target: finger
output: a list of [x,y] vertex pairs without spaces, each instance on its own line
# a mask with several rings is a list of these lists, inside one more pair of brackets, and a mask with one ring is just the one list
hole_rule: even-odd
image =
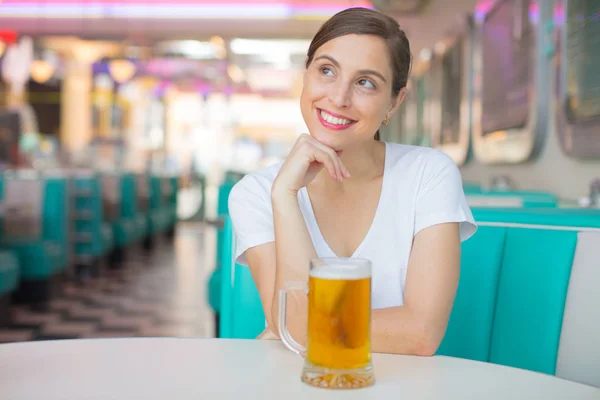
[[324,151],[315,147],[314,149],[313,158],[320,163],[325,166],[329,173],[331,178],[335,180],[339,180],[339,172],[335,163],[331,156]]
[[338,180],[343,180],[343,178],[350,178],[351,176],[349,172],[341,160],[340,156],[343,152],[343,150],[335,150],[320,142],[312,137],[311,135],[307,135],[306,139],[316,146],[329,153],[333,158],[339,172],[338,176]]
[[343,150],[335,150],[335,153],[339,160],[342,168],[343,174],[344,172],[344,177],[348,178],[352,177],[351,176],[348,170],[344,164],[340,157],[343,152]]
[[346,177],[347,170],[338,156],[336,151],[326,146],[319,142],[315,142],[315,146],[316,146],[320,149],[325,152],[330,156],[334,163],[336,167],[337,175],[337,180],[342,181],[344,177]]
[[325,153],[312,141],[304,141],[300,148],[303,153],[309,158],[309,162],[317,162],[323,166],[327,169],[332,179],[337,179],[337,173],[334,165],[321,154]]
[[[339,156],[338,152],[336,151],[336,157],[339,163],[341,172],[342,172],[343,176],[343,178],[350,178],[351,176],[348,170]],[[341,151],[339,152],[340,154],[341,152]]]
[[343,171],[340,160],[339,159],[335,154],[335,153],[331,151],[327,151],[330,149],[323,150],[323,152],[330,158],[332,163],[335,167],[336,175],[335,179],[338,181],[342,181],[343,177]]

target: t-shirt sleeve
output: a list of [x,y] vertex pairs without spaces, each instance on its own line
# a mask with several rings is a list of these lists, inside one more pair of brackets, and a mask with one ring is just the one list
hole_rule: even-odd
[[270,196],[270,189],[261,184],[257,178],[251,175],[248,175],[235,185],[231,191],[228,199],[229,211],[234,231],[236,241],[235,256],[236,262],[242,265],[248,265],[245,255],[246,250],[262,244],[274,241],[274,233],[273,220]]
[[421,183],[416,199],[415,234],[428,227],[442,223],[455,222],[459,223],[461,241],[465,241],[474,234],[477,228],[463,190],[460,171],[455,162],[444,154],[440,154],[433,158],[425,165]]

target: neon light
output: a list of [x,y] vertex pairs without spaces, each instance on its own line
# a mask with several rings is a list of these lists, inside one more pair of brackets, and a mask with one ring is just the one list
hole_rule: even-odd
[[[249,1],[239,0],[211,0],[207,1],[197,0],[102,0],[91,0],[87,1],[77,0],[63,0],[51,1],[29,0],[3,0],[1,4],[6,4],[21,5],[30,4],[51,6],[67,4],[84,7],[90,5],[138,5],[148,7],[155,5],[180,5],[203,6],[232,6],[239,7],[248,6]],[[255,0],[250,4],[259,6],[270,5],[283,5],[294,8],[301,8],[305,7],[312,8],[340,8],[357,7],[372,8],[372,4],[368,1],[364,1],[360,2],[356,1],[337,1],[309,2],[309,5],[304,1],[264,0]]]
[[535,2],[534,2],[529,5],[528,16],[529,14],[529,19],[532,23],[536,23],[539,22],[540,16],[539,5]]
[[54,5],[50,7],[35,5],[8,5],[1,3],[0,7],[1,17],[32,18],[40,17],[49,18],[71,18],[75,17],[84,18],[132,18],[193,19],[250,19],[254,18],[269,19],[281,19],[288,18],[292,13],[288,6],[283,5],[241,7],[221,6],[178,6],[168,5],[147,7],[138,5],[120,6],[103,6],[97,5],[89,7],[66,5]]
[[92,1],[83,3],[75,0],[64,0],[57,2],[43,2],[31,0],[5,0],[0,2],[0,18],[29,18],[33,17],[58,18],[71,18],[75,17],[84,18],[122,18],[213,19],[217,18],[230,19],[251,18],[274,19],[282,19],[297,16],[317,16],[328,17],[351,6],[355,7],[374,8],[371,4],[367,2],[357,4],[351,3],[347,5],[338,3],[319,3],[307,5],[297,2],[290,2],[273,0],[269,1],[260,1],[250,5],[239,1],[233,2],[213,3],[184,0],[152,2],[138,0],[104,0],[100,2]]
[[493,6],[494,2],[491,0],[482,0],[477,3],[474,14],[476,21],[480,22],[484,20],[486,15]]
[[557,4],[554,10],[553,15],[554,23],[557,25],[564,25],[565,21],[565,11],[564,6],[562,3],[558,3],[560,4]]

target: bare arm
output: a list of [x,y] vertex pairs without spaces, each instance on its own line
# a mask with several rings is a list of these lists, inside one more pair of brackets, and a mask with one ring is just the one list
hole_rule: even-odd
[[[261,245],[246,251],[246,258],[259,291],[269,330],[276,335],[278,334],[278,317],[279,313],[278,292],[287,282],[308,282],[309,261],[317,256],[298,202],[298,191],[312,181],[319,172],[328,173],[332,179],[339,179],[349,175],[334,151],[317,142],[308,135],[303,135],[298,140],[280,171],[273,185],[271,196],[273,213],[275,242]],[[288,329],[297,342],[304,344],[306,337],[307,309],[307,297],[301,293],[288,299]]]
[[[309,261],[317,256],[298,204],[297,198],[290,195],[281,199],[285,201],[273,200],[274,226],[276,239],[274,243],[269,243],[247,250],[246,256],[253,278],[257,286],[269,328],[272,334],[278,335],[278,317],[279,313],[278,294],[279,290],[287,282],[308,282]],[[307,300],[305,295],[289,296],[288,305],[288,328],[293,337],[299,342],[304,343],[307,312]]]
[[374,310],[372,314],[372,348],[374,352],[402,354],[411,354],[425,356],[433,355],[437,350],[445,334],[447,324],[452,308],[458,283],[460,266],[460,236],[457,222],[437,225],[424,229],[415,236],[408,266],[403,306]]
[[[416,235],[410,257],[403,306],[373,310],[372,316],[372,350],[378,353],[407,354],[429,356],[435,353],[444,336],[458,285],[460,258],[460,243],[458,223],[447,223],[433,226],[425,229]],[[298,303],[290,311],[288,324],[294,322],[293,336],[304,343],[306,334],[301,330],[305,326],[306,310],[305,298],[299,297],[305,303]],[[269,270],[274,271],[275,259],[275,245],[271,243],[251,250],[248,254],[249,260],[254,257],[262,258],[263,267],[272,266]],[[274,274],[263,285],[269,304],[262,303],[266,309],[275,300],[273,290]],[[276,325],[269,324],[276,334]]]

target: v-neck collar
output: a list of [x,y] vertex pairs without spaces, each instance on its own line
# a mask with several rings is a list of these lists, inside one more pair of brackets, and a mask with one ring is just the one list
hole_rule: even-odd
[[[361,242],[350,257],[350,258],[354,258],[358,257],[363,249],[370,239],[377,225],[378,221],[381,217],[382,209],[384,200],[387,198],[386,194],[387,182],[389,174],[389,167],[388,167],[390,159],[389,152],[389,145],[383,141],[385,148],[385,152],[384,169],[379,199],[372,222],[366,234]],[[324,245],[330,256],[339,257],[331,248],[323,236],[317,221],[307,188],[303,187],[300,192],[303,197],[307,205],[307,211],[309,214],[309,221],[310,225],[309,229],[313,231],[316,235],[316,239],[321,241]]]

